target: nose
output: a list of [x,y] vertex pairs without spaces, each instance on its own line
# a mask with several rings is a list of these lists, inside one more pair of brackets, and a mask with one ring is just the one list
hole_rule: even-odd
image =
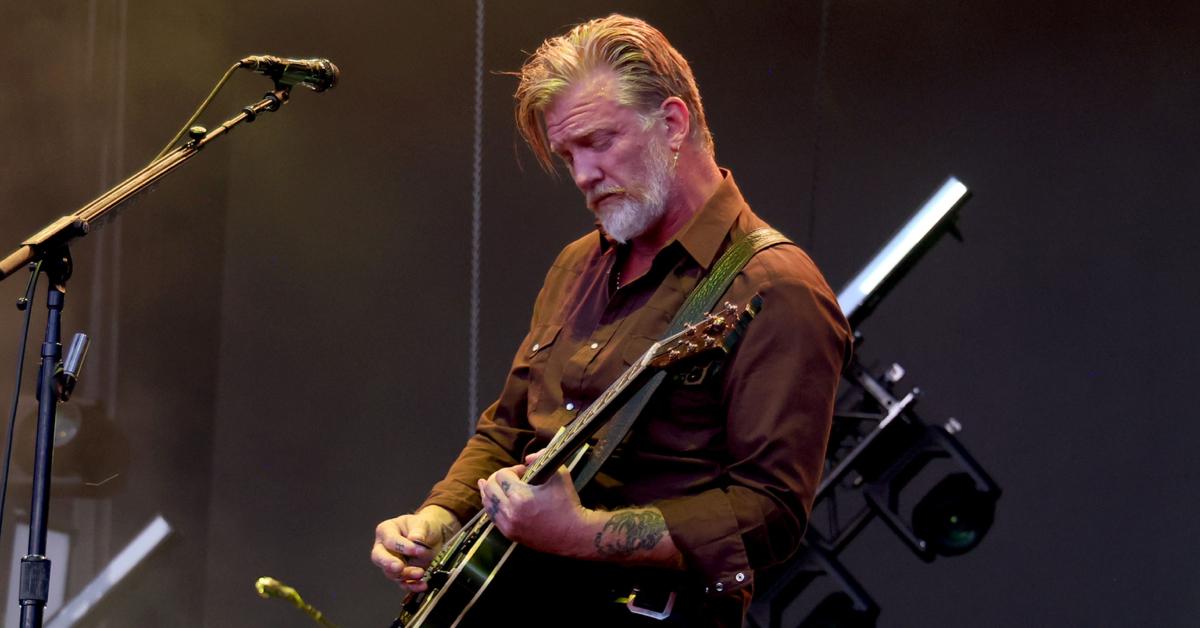
[[574,182],[578,189],[587,194],[603,179],[603,173],[594,160],[588,158],[584,156],[576,156],[572,165],[571,171]]

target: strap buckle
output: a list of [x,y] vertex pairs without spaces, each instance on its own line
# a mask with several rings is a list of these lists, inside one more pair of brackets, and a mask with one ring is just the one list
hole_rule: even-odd
[[634,588],[632,592],[627,598],[625,606],[632,613],[660,621],[669,618],[673,609],[676,597],[676,593],[672,590],[667,597],[663,606],[657,609],[651,607],[638,605],[637,598],[640,589]]

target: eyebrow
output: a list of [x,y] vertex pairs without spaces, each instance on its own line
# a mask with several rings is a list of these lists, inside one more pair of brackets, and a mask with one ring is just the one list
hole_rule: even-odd
[[[576,142],[582,140],[589,140],[594,141],[597,136],[611,135],[617,133],[614,129],[603,127],[592,127],[579,134],[569,138],[567,142]],[[553,152],[558,152],[562,148],[561,144],[551,142],[550,147]]]

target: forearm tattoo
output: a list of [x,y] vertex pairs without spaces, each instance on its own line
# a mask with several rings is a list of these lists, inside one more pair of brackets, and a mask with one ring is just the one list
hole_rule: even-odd
[[661,513],[652,509],[632,510],[617,512],[606,522],[603,528],[595,537],[595,547],[602,556],[626,557],[640,550],[645,551],[654,548],[661,540],[667,532],[666,523]]

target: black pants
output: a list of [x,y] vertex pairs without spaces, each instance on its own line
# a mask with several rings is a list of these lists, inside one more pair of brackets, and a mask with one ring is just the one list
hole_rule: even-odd
[[[674,628],[736,628],[741,625],[742,608],[740,600],[731,598],[708,598],[681,573],[662,570],[622,567],[609,564],[566,560],[518,548],[475,604],[463,625],[469,628],[493,628],[506,625],[518,625],[531,628],[621,628],[625,627]],[[639,589],[638,602],[658,611],[672,591],[675,598],[670,616],[662,621],[630,612],[621,600],[629,595],[635,586]]]

